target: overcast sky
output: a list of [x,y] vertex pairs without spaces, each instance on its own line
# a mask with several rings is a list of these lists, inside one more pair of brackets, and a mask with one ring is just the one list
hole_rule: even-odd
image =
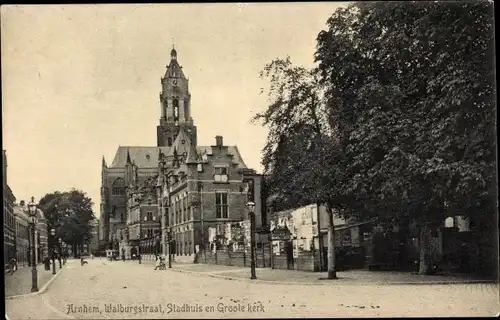
[[249,122],[251,117],[266,107],[267,98],[258,93],[267,84],[258,78],[259,71],[272,59],[289,55],[293,62],[308,67],[312,66],[317,34],[325,27],[326,19],[344,3],[314,3],[246,4],[105,5],[29,6],[1,6],[2,114],[3,148],[8,153],[8,182],[18,200],[40,199],[44,194],[58,190],[65,191],[74,187],[84,191],[93,199],[95,212],[99,216],[101,159],[104,155],[110,165],[118,146],[155,146],[160,110],[159,95],[161,78],[169,61],[173,40],[184,72],[189,79],[192,98],[192,114],[198,129],[198,145],[214,145],[216,135],[222,135],[226,145],[237,145],[247,165],[261,172],[261,151],[266,139],[267,130]]

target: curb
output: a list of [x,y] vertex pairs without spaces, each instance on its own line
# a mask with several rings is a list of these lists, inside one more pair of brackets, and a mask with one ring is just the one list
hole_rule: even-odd
[[371,286],[376,285],[442,285],[471,284],[498,284],[498,281],[488,280],[470,280],[458,281],[454,280],[446,281],[429,281],[407,282],[403,281],[395,282],[385,282],[381,281],[373,282],[362,282],[362,279],[358,280],[343,278],[350,282],[334,280],[330,281],[326,280],[319,282],[295,282],[285,281],[263,280],[257,279],[253,280],[245,278],[225,276],[221,275],[176,269],[172,268],[171,271],[202,276],[236,281],[240,281],[252,283],[263,284],[301,285],[312,286],[322,286],[331,284],[333,282],[337,285]]
[[39,295],[47,291],[47,290],[50,285],[58,276],[65,268],[63,265],[63,268],[59,269],[55,275],[37,292],[33,292],[25,294],[20,295],[10,296],[5,297],[6,301],[8,299],[16,299]]

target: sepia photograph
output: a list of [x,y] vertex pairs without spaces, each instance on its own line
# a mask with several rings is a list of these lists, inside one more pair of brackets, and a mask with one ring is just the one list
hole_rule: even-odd
[[1,5],[1,43],[4,288],[5,320],[47,319],[377,318],[406,317],[498,317],[500,313],[495,37],[493,0],[449,1],[305,2]]

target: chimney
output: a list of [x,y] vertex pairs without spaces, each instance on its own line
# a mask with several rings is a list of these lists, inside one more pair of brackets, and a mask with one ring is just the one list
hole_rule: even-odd
[[221,136],[216,136],[216,146],[218,147],[222,147],[223,145],[223,137]]
[[23,200],[20,201],[20,206],[24,207],[25,203],[25,201]]

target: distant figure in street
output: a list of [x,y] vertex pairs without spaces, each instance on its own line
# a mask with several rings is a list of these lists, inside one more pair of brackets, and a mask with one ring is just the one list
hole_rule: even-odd
[[165,263],[164,258],[159,255],[156,255],[156,265],[154,269],[155,270],[165,270]]
[[91,259],[95,258],[94,257],[94,256],[91,252]]
[[13,258],[9,260],[10,274],[12,275],[17,269],[17,262],[15,258]]
[[126,249],[122,248],[121,255],[122,261],[125,262],[125,250]]
[[49,271],[50,269],[50,260],[48,256],[44,256],[46,257],[43,259],[45,271]]
[[81,266],[85,265],[83,264],[88,264],[87,260],[86,262],[83,256],[80,258],[81,262]]

